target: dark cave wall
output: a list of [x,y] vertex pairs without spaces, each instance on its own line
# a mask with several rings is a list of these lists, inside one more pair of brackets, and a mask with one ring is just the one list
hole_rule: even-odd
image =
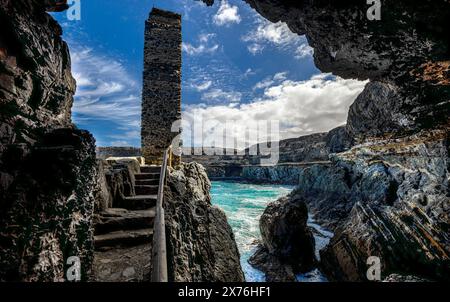
[[0,0],[0,196],[0,280],[19,281],[64,281],[68,257],[77,256],[81,259],[82,278],[87,279],[92,259],[92,216],[94,201],[93,193],[97,188],[96,180],[97,176],[95,157],[95,140],[88,132],[76,129],[71,122],[71,109],[76,85],[71,73],[68,47],[61,37],[62,29],[46,11],[64,11],[67,7],[66,1],[44,0]]

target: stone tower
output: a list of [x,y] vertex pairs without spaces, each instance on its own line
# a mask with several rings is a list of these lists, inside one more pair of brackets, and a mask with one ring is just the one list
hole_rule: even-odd
[[174,122],[181,119],[181,58],[182,52],[181,15],[171,12],[153,8],[146,23],[145,30],[144,62],[143,85],[142,102],[141,133],[142,155],[145,159],[147,164],[161,164],[163,153],[170,145],[173,139],[178,133],[170,131]]

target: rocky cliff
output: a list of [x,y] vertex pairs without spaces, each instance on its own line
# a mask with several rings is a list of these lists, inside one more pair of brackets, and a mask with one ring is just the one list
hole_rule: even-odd
[[[404,138],[368,142],[335,157],[335,165],[331,170],[335,180],[334,185],[345,183],[345,194],[340,195],[339,206],[346,209],[338,221],[340,226],[336,228],[336,234],[326,249],[321,252],[323,267],[334,280],[365,280],[366,267],[365,260],[370,256],[378,256],[381,260],[383,277],[390,273],[396,273],[419,276],[431,280],[449,280],[450,272],[450,245],[448,234],[450,225],[449,214],[450,195],[449,184],[449,140],[448,131],[425,131],[425,132]],[[313,208],[331,207],[338,200],[325,196],[321,201],[315,200]],[[346,171],[339,177],[333,172],[335,168]],[[321,175],[328,175],[328,170]]]
[[165,201],[166,231],[168,250],[168,267],[170,280],[187,282],[194,281],[227,282],[240,282],[245,280],[240,264],[240,258],[235,239],[224,212],[211,204],[210,189],[210,183],[204,168],[200,165],[195,163],[183,164],[178,168],[170,170],[165,191]]
[[92,218],[97,175],[95,159],[95,141],[88,132],[75,129],[71,122],[71,109],[75,87],[75,82],[71,75],[68,47],[61,37],[62,29],[46,11],[61,11],[67,8],[66,1],[44,0],[25,0],[21,1],[1,0],[0,7],[0,120],[0,280],[53,281],[62,281],[66,279],[67,259],[73,256],[79,257],[81,262],[81,279],[86,278],[92,262]]
[[[450,2],[446,0],[432,1],[382,1],[381,21],[370,21],[366,15],[369,5],[364,1],[330,1],[244,0],[261,15],[272,22],[284,21],[293,32],[306,36],[310,46],[314,48],[314,60],[318,69],[346,78],[369,79],[369,83],[351,106],[345,131],[354,142],[352,150],[332,156],[333,165],[329,167],[310,167],[300,174],[300,185],[296,193],[301,196],[318,219],[336,231],[335,237],[321,254],[322,268],[332,280],[366,280],[367,260],[368,256],[378,256],[381,261],[383,278],[392,273],[421,276],[431,280],[448,280],[450,244],[448,236],[449,224],[449,146],[448,142],[450,101],[450,30],[447,24],[450,16]],[[215,1],[204,1],[210,5]]]

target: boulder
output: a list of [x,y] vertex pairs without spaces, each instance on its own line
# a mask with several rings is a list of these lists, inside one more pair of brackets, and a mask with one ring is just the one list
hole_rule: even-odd
[[280,198],[276,201],[269,204],[260,219],[260,227],[262,238],[262,243],[258,248],[255,254],[249,259],[249,263],[266,274],[266,281],[295,281],[295,274],[307,272],[313,269],[316,263],[315,254],[315,242],[313,234],[311,230],[307,225],[308,215],[308,211],[305,203],[294,195]]

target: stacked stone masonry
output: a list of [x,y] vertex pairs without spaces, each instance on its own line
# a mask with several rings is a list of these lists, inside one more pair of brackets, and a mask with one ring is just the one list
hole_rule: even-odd
[[164,150],[168,148],[178,133],[172,131],[172,126],[174,122],[181,119],[181,45],[182,41],[181,30],[181,16],[177,14],[153,8],[149,18],[146,22],[144,56],[143,92],[142,101],[142,128],[141,132],[142,142],[142,151],[147,163],[152,164],[158,164],[161,162]]

